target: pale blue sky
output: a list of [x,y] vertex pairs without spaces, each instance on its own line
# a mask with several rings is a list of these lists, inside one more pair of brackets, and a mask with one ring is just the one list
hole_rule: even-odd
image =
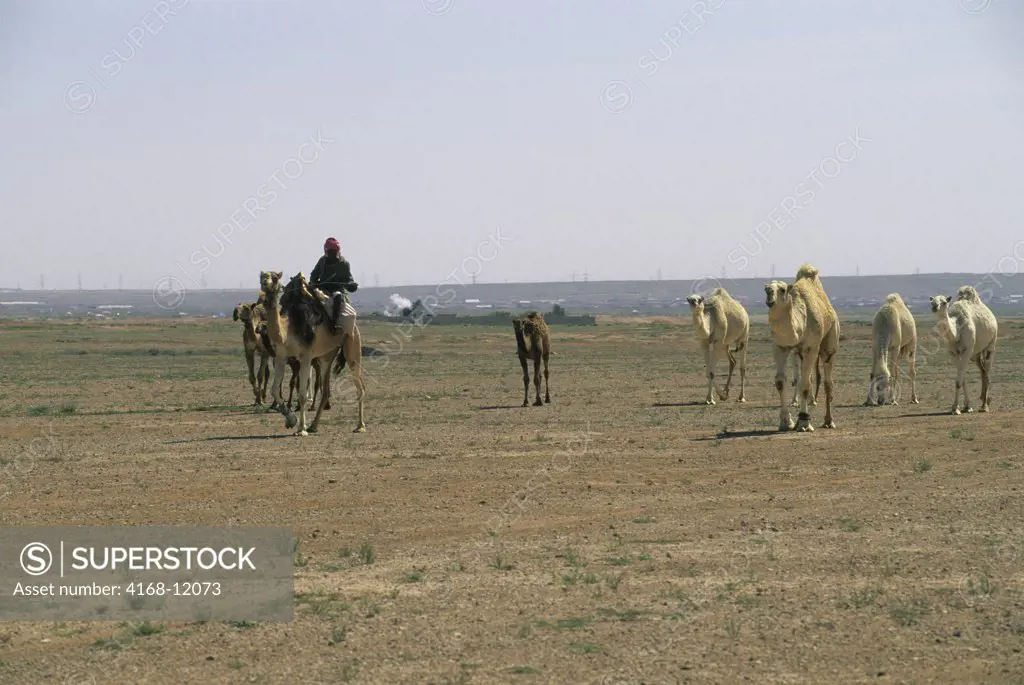
[[[573,270],[602,279],[693,278],[726,266],[731,277],[787,276],[808,259],[827,274],[946,271],[986,272],[1023,240],[1024,82],[1024,6],[1010,0],[969,0],[928,0],[707,0],[715,15],[696,19],[690,2],[588,0],[508,3],[435,0],[428,13],[421,0],[354,2],[193,0],[75,2],[0,0],[0,204],[3,208],[0,286],[36,287],[45,272],[47,287],[110,286],[149,288],[160,277],[205,278],[210,287],[255,286],[259,269],[310,272],[328,235],[335,235],[363,284],[438,284],[498,228],[512,240],[480,269],[479,282],[567,280]],[[334,142],[301,150],[310,163],[283,189],[270,178],[317,131]],[[788,195],[803,204],[783,230],[773,229],[760,249],[753,233],[760,222],[785,217],[778,208]],[[251,224],[242,204],[268,181],[279,195]],[[806,177],[858,130],[868,141],[839,150],[850,161]],[[220,256],[213,234],[235,211],[241,224]],[[794,195],[801,182],[816,192],[813,201]]]

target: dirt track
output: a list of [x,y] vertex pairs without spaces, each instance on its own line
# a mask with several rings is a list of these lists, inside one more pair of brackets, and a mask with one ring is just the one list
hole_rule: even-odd
[[[921,405],[862,408],[870,366],[869,327],[846,323],[838,357],[836,430],[780,434],[766,326],[754,326],[746,406],[731,401],[705,408],[700,365],[689,328],[654,322],[554,330],[550,406],[521,408],[522,388],[511,328],[439,327],[420,330],[371,382],[366,406],[367,434],[353,435],[354,405],[336,403],[317,436],[289,437],[281,416],[252,409],[237,324],[154,321],[129,324],[0,323],[3,351],[0,393],[0,515],[5,524],[186,524],[289,525],[299,538],[294,622],[249,624],[0,623],[0,683],[604,683],[1024,683],[1024,457],[1024,325],[1002,320],[991,413],[951,416],[952,364],[943,353],[925,355],[918,382]],[[47,448],[25,463],[26,445],[48,434]],[[366,325],[364,343],[380,343],[390,329]],[[976,403],[980,381],[972,367],[967,388]],[[824,393],[812,421],[821,426]]]

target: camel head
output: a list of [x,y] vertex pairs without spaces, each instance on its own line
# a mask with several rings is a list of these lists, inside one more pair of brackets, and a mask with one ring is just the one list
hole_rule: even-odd
[[944,312],[953,298],[943,295],[938,295],[930,297],[931,310],[935,313]]
[[244,323],[249,323],[252,318],[252,305],[240,303],[233,311],[233,320],[238,321],[240,320]]
[[269,293],[278,289],[283,272],[261,271],[260,274],[260,287],[263,294]]
[[702,295],[694,294],[695,295],[687,296],[686,300],[690,307],[692,311],[695,311],[703,309],[705,301],[705,299]]
[[791,286],[783,281],[774,280],[765,285],[766,301],[766,305],[770,308],[788,296]]
[[976,289],[971,286],[963,286],[958,289],[956,297],[958,301],[963,300],[976,303],[980,303],[981,301],[980,297],[977,292]]

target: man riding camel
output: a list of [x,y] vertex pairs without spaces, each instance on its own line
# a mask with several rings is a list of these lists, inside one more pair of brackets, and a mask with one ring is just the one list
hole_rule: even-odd
[[358,284],[353,280],[349,262],[340,255],[340,243],[331,236],[324,242],[324,256],[321,257],[312,271],[309,284],[332,300],[331,321],[335,329],[341,328],[346,334],[352,334],[356,318],[356,312],[346,297],[340,296],[342,290],[352,294],[358,290]]

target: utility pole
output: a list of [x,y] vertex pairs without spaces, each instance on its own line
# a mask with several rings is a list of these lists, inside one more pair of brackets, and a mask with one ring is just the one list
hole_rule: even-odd
[[374,276],[374,288],[379,287],[379,275],[375,273]]
[[81,291],[82,289],[82,284],[80,272],[77,276],[78,290]]
[[587,283],[588,281],[589,276],[588,275],[588,271],[585,269],[583,277],[584,279],[584,283]]
[[771,266],[771,279],[774,280],[775,278],[775,267],[774,262]]
[[40,278],[40,290],[45,290],[45,277],[41,273]]
[[858,277],[860,276],[859,265],[856,265],[855,268],[855,273],[856,277]]
[[662,271],[660,267],[657,271],[657,280],[660,281],[662,280]]
[[576,281],[576,273],[574,270],[572,273],[572,283],[575,283]]
[[471,276],[473,285],[476,285],[476,274],[472,274]]

